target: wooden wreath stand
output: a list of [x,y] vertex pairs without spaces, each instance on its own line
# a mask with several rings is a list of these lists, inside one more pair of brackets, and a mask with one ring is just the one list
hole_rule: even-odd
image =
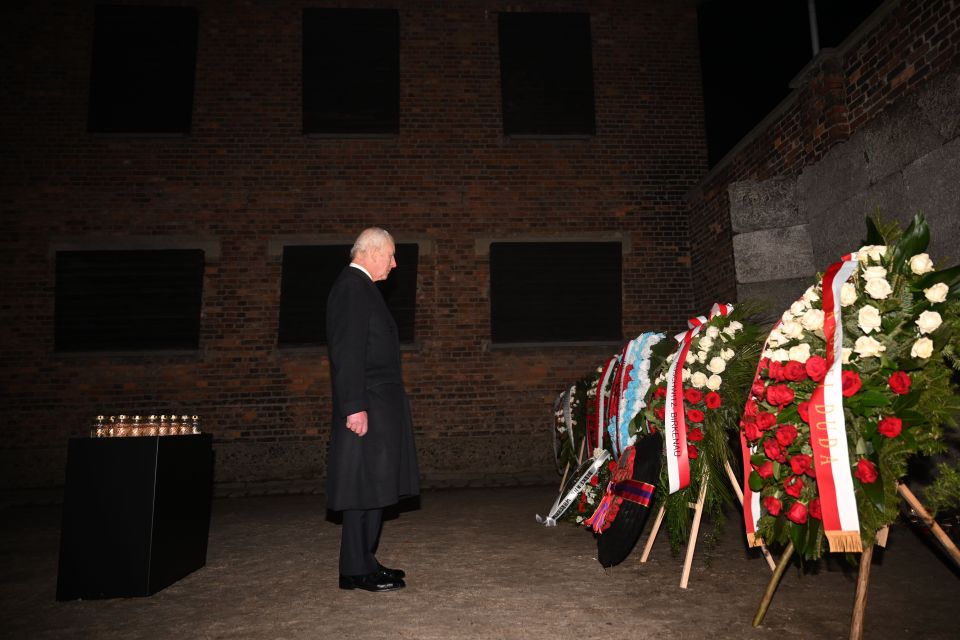
[[[704,506],[709,475],[705,469],[702,479],[697,503],[688,503],[688,507],[694,509],[694,516],[685,556],[684,564],[681,576],[680,588],[687,589]],[[665,515],[665,507],[661,506],[639,562],[646,563]],[[743,494],[735,475],[728,461],[725,461],[725,469],[728,477],[741,505],[743,504]],[[777,569],[776,564],[766,547],[762,545],[760,549],[772,572]]]
[[[873,553],[872,545],[862,551],[860,562],[850,632],[850,640],[861,640],[863,636],[863,627],[870,571]],[[905,484],[898,483],[898,492],[917,514],[921,520],[931,531],[953,561],[960,567],[960,551],[939,525]],[[790,562],[794,549],[792,542],[787,545],[768,585],[753,621],[753,626],[757,627],[761,624],[770,605],[772,598],[786,568]],[[885,527],[877,533],[877,545],[886,546],[888,528]]]

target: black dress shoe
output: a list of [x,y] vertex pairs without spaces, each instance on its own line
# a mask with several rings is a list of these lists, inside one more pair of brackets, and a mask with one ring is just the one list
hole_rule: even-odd
[[402,580],[406,576],[405,572],[401,569],[392,569],[384,566],[378,563],[378,571],[383,575],[391,579],[396,580]]
[[396,590],[405,587],[405,582],[401,579],[394,579],[378,571],[374,573],[358,576],[339,576],[339,588],[348,590],[359,589],[374,592],[382,592]]

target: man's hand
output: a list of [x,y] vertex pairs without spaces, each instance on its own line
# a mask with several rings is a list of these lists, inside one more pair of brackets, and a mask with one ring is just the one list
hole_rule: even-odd
[[366,411],[359,412],[349,415],[346,419],[346,427],[357,435],[362,437],[367,433],[368,427],[368,419]]

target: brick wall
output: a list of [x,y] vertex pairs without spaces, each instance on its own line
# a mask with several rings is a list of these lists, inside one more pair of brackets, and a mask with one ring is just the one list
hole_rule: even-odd
[[[0,105],[2,208],[2,306],[0,386],[3,402],[0,488],[54,487],[62,482],[67,438],[85,433],[96,413],[198,412],[215,439],[217,481],[225,491],[313,489],[323,475],[329,413],[328,364],[323,350],[276,348],[281,246],[319,238],[348,240],[365,225],[384,225],[402,241],[420,241],[416,348],[403,353],[425,483],[517,482],[550,477],[550,403],[563,385],[580,377],[613,351],[614,346],[491,348],[486,240],[511,238],[624,239],[624,336],[650,329],[673,329],[695,309],[690,283],[691,257],[684,197],[706,170],[695,8],[668,0],[575,2],[417,1],[399,3],[401,36],[401,134],[376,138],[304,137],[300,125],[301,12],[304,6],[368,6],[357,2],[254,1],[178,3],[199,6],[199,35],[192,133],[188,136],[99,135],[86,133],[93,2],[31,2],[1,9],[4,96]],[[66,246],[128,246],[131,242],[216,247],[206,255],[200,351],[159,355],[61,355],[53,350],[54,249]],[[591,12],[597,133],[589,139],[509,139],[501,131],[496,12],[507,10]],[[704,243],[697,241],[699,273],[704,271]],[[542,309],[544,323],[557,310]]]
[[777,176],[795,178],[805,167],[820,161],[829,150],[881,116],[889,108],[958,65],[960,58],[960,3],[956,0],[889,0],[834,50],[823,50],[791,83],[795,90],[711,170],[698,187],[689,194],[691,234],[692,271],[697,307],[703,307],[718,299],[735,299],[736,292],[728,186],[742,180],[764,181]]

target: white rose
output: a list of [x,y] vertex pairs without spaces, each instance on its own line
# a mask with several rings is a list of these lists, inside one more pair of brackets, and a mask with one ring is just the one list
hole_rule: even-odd
[[924,290],[925,297],[932,303],[939,303],[944,302],[949,291],[949,286],[944,283],[938,283]]
[[795,316],[802,316],[805,311],[807,310],[808,306],[804,300],[798,300],[792,304],[790,308],[790,312]]
[[714,339],[718,337],[721,331],[715,326],[709,326],[706,330],[706,336]]
[[920,275],[934,271],[934,266],[927,253],[923,253],[913,256],[910,260],[910,268],[914,274]]
[[892,291],[890,284],[885,279],[877,278],[866,281],[865,291],[874,299],[886,299]]
[[810,344],[802,343],[791,348],[788,353],[788,357],[790,360],[794,360],[801,363],[805,363],[810,358],[811,354]]
[[707,381],[707,376],[703,373],[698,371],[692,374],[690,381],[691,385],[696,388],[702,388],[706,385]]
[[810,309],[802,316],[801,323],[804,328],[809,331],[815,331],[823,328],[824,318],[824,311],[817,309]]
[[773,357],[773,350],[769,349],[766,349],[762,351],[761,356],[763,358],[772,359]]
[[704,351],[709,349],[713,346],[714,342],[713,338],[709,336],[705,336],[700,339],[699,344],[699,348]]
[[810,286],[804,293],[800,299],[808,303],[819,300],[820,297],[816,290],[814,286]]
[[771,331],[769,335],[767,340],[767,344],[772,347],[777,347],[783,344],[789,340],[781,333],[780,328],[776,328]]
[[789,359],[789,355],[787,350],[781,348],[773,351],[769,359],[780,362],[784,362]]
[[886,279],[887,272],[885,268],[881,266],[873,266],[863,269],[862,274],[863,279],[868,281],[874,279]]
[[707,366],[707,368],[711,373],[718,374],[723,372],[726,368],[726,361],[721,357],[713,357]]
[[885,255],[887,247],[883,245],[867,245],[860,248],[857,253],[858,260],[862,262],[867,260],[868,258],[874,261],[878,261]]
[[743,329],[743,324],[738,321],[732,321],[729,326],[729,328],[730,328],[735,332],[739,331]]
[[734,349],[723,349],[720,353],[720,357],[727,361],[731,360],[735,355]]
[[659,374],[658,374],[655,380],[655,383],[661,383],[665,378],[663,374],[661,373]]
[[716,374],[712,374],[707,380],[706,384],[707,388],[713,391],[717,391],[720,387],[722,383],[722,380],[720,376]]
[[690,379],[691,375],[691,371],[687,368],[683,368],[682,371],[682,381],[686,381]]
[[841,286],[840,297],[841,306],[849,306],[857,300],[857,295],[855,286],[850,283],[845,283]]
[[922,337],[913,344],[911,351],[911,356],[915,358],[928,358],[932,355],[933,349],[933,342],[928,338]]
[[576,522],[579,524],[583,522],[584,518],[581,516],[577,516],[576,518]]
[[921,334],[929,334],[936,330],[942,323],[942,319],[939,313],[935,311],[925,311],[921,313],[916,322]]
[[853,348],[842,348],[842,364],[849,364],[851,358],[853,353]]
[[862,358],[878,356],[881,352],[885,351],[885,346],[872,337],[866,336],[861,336],[856,340],[853,350]]
[[859,310],[858,317],[858,325],[864,332],[868,334],[875,330],[879,329],[881,325],[881,316],[879,310],[871,305],[866,305]]
[[780,328],[781,333],[789,339],[796,339],[803,335],[803,327],[799,322],[791,321],[782,324]]
[[781,318],[782,323],[793,321],[797,317],[792,311],[792,309],[788,309],[782,313]]

